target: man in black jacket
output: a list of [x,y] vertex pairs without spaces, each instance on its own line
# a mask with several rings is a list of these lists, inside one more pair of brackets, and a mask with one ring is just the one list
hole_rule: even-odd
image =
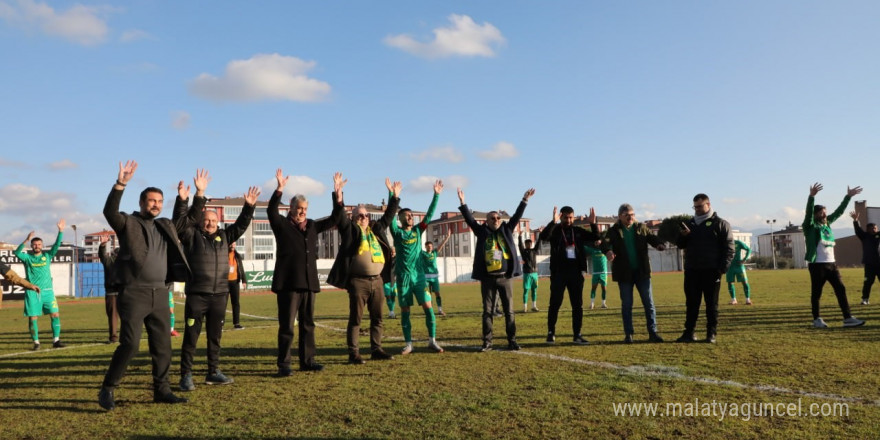
[[[365,363],[359,352],[358,337],[365,304],[370,316],[370,336],[371,360],[389,360],[394,358],[382,349],[381,343],[383,331],[382,312],[382,302],[384,295],[384,283],[391,282],[392,261],[391,254],[391,246],[385,233],[389,225],[393,220],[399,205],[399,193],[402,186],[400,182],[391,183],[386,177],[386,186],[391,196],[382,218],[370,224],[370,217],[364,205],[358,205],[352,212],[353,221],[344,215],[337,227],[340,238],[340,248],[328,277],[328,284],[347,290],[349,297],[349,318],[347,328],[347,342],[350,364],[360,365]],[[340,197],[339,203],[344,204]]]
[[862,263],[864,266],[864,279],[861,305],[868,305],[870,293],[875,278],[880,278],[880,247],[880,233],[876,224],[872,223],[868,223],[863,231],[859,224],[859,213],[853,210],[850,215],[853,219],[853,225],[855,233],[860,240],[863,248],[862,255]]
[[701,302],[705,297],[707,324],[707,333],[706,342],[715,344],[717,331],[718,299],[722,276],[726,273],[734,256],[735,246],[729,223],[721,218],[712,210],[709,198],[706,194],[699,193],[693,199],[694,217],[681,225],[677,246],[685,251],[684,288],[686,299],[686,319],[684,332],[677,342],[695,342],[694,332],[699,313]]
[[268,204],[267,211],[269,222],[277,243],[277,252],[272,285],[272,290],[276,295],[279,317],[278,346],[278,375],[284,377],[293,374],[290,368],[291,358],[290,351],[294,334],[293,327],[294,318],[298,316],[299,322],[298,354],[301,371],[320,371],[324,367],[315,361],[314,308],[315,294],[320,291],[317,269],[317,235],[336,226],[345,215],[344,207],[338,202],[342,197],[342,189],[347,181],[337,172],[334,176],[334,191],[332,195],[332,212],[329,217],[316,221],[307,218],[308,202],[304,195],[297,194],[291,200],[288,216],[281,216],[279,209],[282,192],[289,178],[279,168],[276,172],[277,187]]
[[477,223],[465,202],[465,196],[462,189],[458,187],[459,209],[467,224],[476,237],[475,254],[473,261],[472,278],[480,281],[483,308],[482,313],[482,342],[481,353],[492,350],[494,305],[495,298],[499,295],[503,310],[509,351],[521,349],[516,340],[516,329],[513,305],[512,288],[512,278],[521,274],[522,270],[513,236],[526,207],[528,200],[535,192],[533,188],[526,191],[515,212],[507,222],[502,222],[500,213],[495,211],[488,212],[484,225]]
[[518,235],[518,245],[523,267],[523,293],[524,313],[528,311],[528,301],[530,295],[532,302],[532,311],[536,312],[540,311],[537,305],[538,274],[537,261],[537,257],[538,249],[531,239],[526,239],[523,245],[522,233]]
[[180,390],[191,391],[195,389],[192,377],[193,358],[204,319],[206,325],[208,370],[205,383],[209,385],[233,384],[233,379],[228,377],[219,370],[219,351],[229,288],[228,277],[229,273],[228,252],[229,243],[233,243],[245,233],[253,217],[256,202],[260,192],[257,187],[250,187],[244,198],[245,202],[235,223],[223,229],[218,228],[219,215],[213,210],[205,211],[206,202],[205,191],[210,178],[206,170],[198,170],[194,181],[196,192],[192,206],[186,211],[191,189],[180,180],[178,187],[178,195],[174,207],[173,220],[193,273],[191,281],[186,283],[185,328],[181,351],[181,369]]
[[573,340],[575,344],[585,345],[589,342],[581,336],[583,312],[583,287],[584,283],[583,272],[587,271],[586,258],[583,249],[585,245],[592,245],[601,238],[597,231],[595,210],[591,207],[589,218],[590,230],[574,226],[574,210],[569,206],[563,206],[559,212],[554,205],[552,221],[539,233],[539,240],[549,241],[551,245],[550,264],[550,300],[548,312],[548,333],[546,341],[551,344],[555,342],[555,327],[565,291],[568,288],[572,314]]
[[118,342],[119,317],[117,304],[119,287],[115,280],[114,263],[118,253],[118,248],[109,251],[108,246],[109,236],[105,234],[100,237],[100,243],[98,251],[100,261],[104,269],[105,287],[105,311],[108,318],[109,336],[108,343],[113,343]]
[[121,381],[129,363],[138,350],[143,326],[147,328],[153,372],[154,401],[160,403],[182,403],[188,400],[175,396],[171,391],[168,379],[171,358],[170,313],[168,306],[168,283],[175,281],[188,281],[191,272],[173,224],[168,218],[158,218],[163,206],[163,195],[160,189],[151,186],[141,192],[139,204],[141,211],[128,214],[118,211],[123,192],[138,166],[135,161],[129,161],[124,164],[120,162],[118,176],[104,207],[104,216],[119,238],[120,250],[115,266],[116,281],[120,286],[118,305],[121,324],[119,345],[113,355],[98,396],[100,406],[108,411],[115,408],[114,391]]
[[242,256],[236,249],[236,242],[232,240],[229,244],[229,260],[230,266],[228,278],[229,296],[230,302],[232,306],[233,324],[233,328],[237,330],[244,329],[240,322],[240,291],[243,285],[246,287],[246,276],[243,265],[243,260]]

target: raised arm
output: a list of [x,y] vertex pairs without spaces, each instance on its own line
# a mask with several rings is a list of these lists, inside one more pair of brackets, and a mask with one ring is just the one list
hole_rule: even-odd
[[853,220],[854,231],[858,238],[863,241],[865,236],[865,231],[861,227],[859,223],[859,214],[855,211],[850,211],[850,215]]
[[[57,253],[60,247],[62,241],[63,235],[63,230],[66,224],[65,220],[62,217],[57,224],[58,232],[55,242],[48,252],[44,252],[50,259],[54,257]],[[73,244],[76,246],[76,243]]]
[[253,186],[249,187],[248,191],[244,196],[245,202],[242,208],[242,210],[235,223],[226,228],[227,239],[230,243],[238,240],[246,231],[252,221],[255,210],[255,205],[260,193],[259,187]]
[[333,177],[334,183],[334,190],[331,196],[332,202],[332,211],[329,217],[315,222],[316,229],[319,233],[329,229],[339,224],[346,216],[343,203],[341,202],[342,190],[347,181],[340,172],[336,172]]
[[422,220],[417,226],[423,231],[426,229],[428,224],[432,218],[438,202],[440,193],[441,193],[444,187],[442,181],[438,179],[434,184],[434,195],[425,216]]
[[513,215],[508,221],[508,226],[511,230],[515,229],[523,215],[529,199],[533,196],[535,192],[535,188],[530,188],[529,190],[525,191],[524,195],[516,210]]
[[832,223],[845,213],[845,211],[852,197],[862,192],[862,188],[859,185],[853,188],[847,187],[847,193],[844,198],[840,204],[834,212],[828,215],[827,220],[828,224]]
[[283,222],[284,218],[279,211],[280,203],[284,188],[289,178],[289,175],[285,177],[281,168],[278,168],[275,175],[277,184],[276,189],[271,196],[267,206],[267,215],[270,222],[273,226],[273,229],[277,228]]
[[119,162],[119,170],[116,181],[105,203],[103,213],[110,226],[118,233],[125,229],[125,215],[119,211],[119,207],[123,191],[137,169],[137,162],[130,160],[124,163]]
[[399,195],[402,185],[399,181],[392,183],[389,178],[386,178],[385,183],[389,193],[389,200],[384,213],[381,219],[377,221],[378,228],[382,229],[386,228],[394,222],[394,217],[396,214],[399,207]]
[[441,243],[437,246],[438,253],[442,253],[445,245],[448,241],[452,235],[452,231],[451,226],[448,230],[447,234]]

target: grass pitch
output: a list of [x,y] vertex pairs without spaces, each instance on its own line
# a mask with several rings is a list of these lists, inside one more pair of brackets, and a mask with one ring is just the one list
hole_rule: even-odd
[[[6,301],[0,311],[0,430],[2,438],[257,438],[613,438],[620,439],[715,438],[732,439],[795,438],[877,438],[880,421],[880,305],[859,306],[862,270],[843,270],[853,315],[868,321],[862,328],[842,329],[842,318],[830,286],[826,286],[822,310],[829,329],[811,329],[809,277],[805,270],[749,271],[755,306],[727,306],[726,286],[722,288],[718,344],[673,344],[682,331],[685,312],[681,273],[654,274],[653,283],[659,329],[667,344],[648,344],[640,300],[633,309],[636,344],[624,345],[617,284],[608,285],[608,309],[585,310],[583,332],[590,346],[571,345],[571,316],[567,296],[557,324],[557,344],[545,345],[549,279],[540,279],[539,312],[522,313],[520,282],[515,280],[519,352],[505,351],[503,317],[495,320],[496,351],[480,353],[480,292],[477,284],[442,285],[445,318],[438,317],[437,335],[447,352],[438,355],[425,350],[426,333],[422,310],[413,310],[414,354],[359,366],[348,365],[345,338],[348,299],[343,291],[320,292],[316,304],[318,358],[326,370],[276,379],[276,299],[271,293],[244,294],[242,300],[244,330],[224,332],[220,368],[236,382],[228,386],[204,386],[205,362],[204,334],[200,340],[195,360],[196,391],[184,394],[191,402],[181,405],[153,404],[146,338],[116,394],[118,408],[106,413],[96,403],[97,392],[115,346],[102,343],[107,336],[103,302],[91,300],[61,300],[62,336],[69,348],[31,352],[21,301]],[[403,346],[399,319],[385,319],[385,349],[396,356]],[[173,338],[172,387],[177,390],[180,338]],[[658,405],[655,415],[645,415],[646,406],[638,406],[639,416],[627,412],[623,404]],[[42,346],[50,346],[49,319],[40,319]],[[183,325],[183,304],[176,307],[178,331]],[[361,337],[362,352],[369,353],[368,336]],[[702,312],[697,329],[706,323]],[[589,284],[584,295],[589,306]]]

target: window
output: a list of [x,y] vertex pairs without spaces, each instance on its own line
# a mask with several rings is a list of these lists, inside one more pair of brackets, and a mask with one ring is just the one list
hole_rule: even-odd
[[223,210],[224,220],[231,220],[233,223],[237,217],[241,214],[242,208],[240,207],[225,207]]
[[252,222],[253,232],[256,235],[272,235],[271,227],[269,223],[258,223],[254,222],[253,224]]
[[267,252],[274,252],[274,238],[264,238],[256,237],[253,239],[254,249],[254,253]]

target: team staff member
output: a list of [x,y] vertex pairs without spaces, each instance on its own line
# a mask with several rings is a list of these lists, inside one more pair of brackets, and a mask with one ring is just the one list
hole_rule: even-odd
[[243,265],[243,260],[242,256],[236,249],[236,242],[232,241],[229,245],[228,261],[229,267],[228,281],[230,302],[232,306],[233,322],[234,329],[239,330],[244,328],[240,322],[240,292],[242,286],[246,287],[247,280]]
[[114,343],[118,342],[119,317],[118,310],[118,298],[119,286],[115,280],[115,273],[114,268],[115,260],[118,254],[118,248],[109,251],[108,244],[109,238],[107,234],[100,237],[100,243],[98,252],[100,261],[104,269],[105,287],[105,309],[108,319],[109,336],[108,343]]

